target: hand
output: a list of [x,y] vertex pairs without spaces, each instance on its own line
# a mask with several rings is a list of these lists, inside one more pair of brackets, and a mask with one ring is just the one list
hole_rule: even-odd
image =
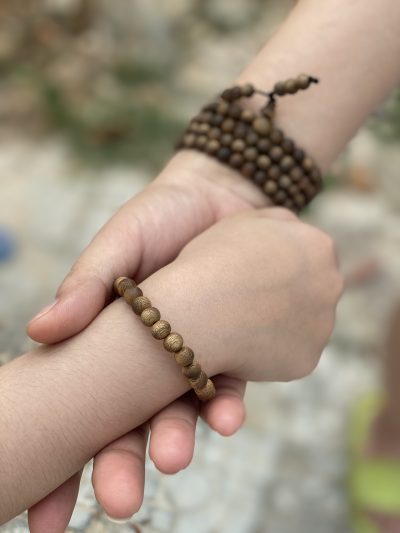
[[[257,207],[268,204],[261,191],[232,172],[200,154],[182,152],[176,156],[159,177],[143,192],[128,202],[101,230],[78,260],[58,290],[56,304],[29,324],[28,332],[33,339],[45,343],[58,342],[84,329],[111,299],[110,289],[114,278],[120,275],[133,276],[139,282],[174,258],[189,240],[227,214],[253,206]],[[151,430],[150,455],[159,470],[165,473],[175,473],[190,464],[193,452],[196,421],[199,414],[214,429],[224,435],[231,435],[242,425],[245,413],[242,400],[246,384],[238,379],[218,375],[216,379],[218,395],[212,402],[200,407],[194,401],[183,398],[171,404],[148,422]],[[110,516],[121,518],[129,516],[139,509],[143,497],[145,449],[149,431],[144,427],[141,431],[135,430],[112,443],[95,457],[93,481],[96,497]],[[52,533],[65,530],[76,500],[80,478],[79,473],[29,510],[30,531],[43,533],[46,524],[52,523]]]

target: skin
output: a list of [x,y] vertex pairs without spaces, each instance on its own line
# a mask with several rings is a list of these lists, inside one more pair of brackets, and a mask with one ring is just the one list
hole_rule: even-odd
[[[321,79],[320,86],[280,102],[276,122],[313,155],[322,168],[326,169],[370,113],[400,81],[400,74],[396,60],[400,52],[398,25],[400,18],[400,3],[387,0],[372,0],[367,3],[357,0],[333,0],[322,2],[315,0],[301,0],[271,40],[240,76],[239,82],[251,81],[260,87],[271,87],[276,80],[293,76],[300,71],[310,72]],[[212,224],[229,214],[250,208],[260,208],[266,205],[266,199],[255,187],[233,172],[201,154],[182,152],[173,158],[167,167],[145,192],[128,202],[99,233],[75,264],[70,274],[60,287],[56,306],[31,323],[28,332],[34,339],[47,343],[62,340],[85,328],[109,301],[112,279],[120,275],[133,275],[139,282],[173,259],[185,244]],[[124,517],[131,508],[113,497],[123,488],[136,502],[142,491],[143,436],[133,431],[109,446],[96,460],[98,467],[94,480],[95,489],[104,508],[111,516]],[[190,463],[194,442],[193,435],[198,408],[186,400],[169,406],[149,422],[151,427],[150,456],[163,472],[174,472]],[[221,376],[220,394],[217,399],[201,409],[200,413],[212,427],[224,434],[231,434],[239,427],[245,415],[242,401],[244,382]],[[56,518],[62,508],[65,517],[69,517],[75,498],[65,496],[75,494],[79,475],[68,483],[69,490],[60,489],[30,510],[31,531],[44,531],[43,524]],[[158,228],[169,227],[162,246],[154,238]],[[179,220],[172,216],[179,208]],[[163,454],[167,444],[170,454]]]
[[[250,209],[218,222],[186,245],[175,260],[147,278],[140,285],[143,291],[171,322],[173,329],[182,333],[188,345],[193,347],[206,373],[211,376],[222,374],[235,379],[285,381],[301,378],[314,369],[334,325],[335,307],[344,285],[337,268],[334,246],[331,238],[282,209]],[[188,382],[177,370],[176,362],[151,335],[122,299],[118,299],[104,309],[84,331],[54,346],[44,346],[19,357],[0,369],[0,434],[8,437],[0,442],[0,470],[3,474],[0,489],[0,524],[36,503],[79,471],[90,457],[132,428],[140,426],[188,390]],[[125,501],[132,509],[138,502]]]

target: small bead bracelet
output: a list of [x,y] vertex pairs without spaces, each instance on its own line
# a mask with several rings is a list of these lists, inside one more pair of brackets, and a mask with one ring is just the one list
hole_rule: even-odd
[[[321,173],[312,159],[279,129],[274,126],[274,117],[277,97],[307,89],[312,84],[319,81],[315,78],[303,73],[296,78],[276,83],[271,92],[260,91],[250,84],[225,89],[216,100],[205,106],[197,116],[193,118],[176,147],[178,149],[194,149],[204,152],[235,169],[261,187],[273,205],[280,205],[297,212],[310,202],[322,188]],[[241,107],[237,102],[243,98],[249,98],[256,94],[269,98],[266,105],[257,113],[248,108]]]
[[142,321],[146,326],[151,327],[153,337],[159,340],[163,340],[163,345],[166,351],[174,353],[176,362],[182,367],[182,373],[188,380],[190,385],[200,400],[204,402],[214,398],[216,392],[214,384],[212,381],[202,369],[200,363],[195,360],[193,350],[184,344],[183,337],[178,333],[171,331],[171,326],[168,321],[161,319],[160,311],[156,308],[152,306],[150,299],[143,295],[142,291],[133,280],[126,277],[118,277],[114,283],[114,290],[120,296],[131,306],[135,314],[139,315]]

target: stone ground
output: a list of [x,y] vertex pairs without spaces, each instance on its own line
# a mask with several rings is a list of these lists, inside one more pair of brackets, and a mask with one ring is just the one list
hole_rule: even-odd
[[[339,306],[337,328],[317,370],[304,380],[288,384],[249,384],[247,396],[248,418],[244,427],[236,436],[226,439],[218,436],[203,425],[199,425],[195,457],[192,465],[185,471],[170,477],[159,474],[150,461],[147,465],[145,500],[141,511],[126,524],[111,524],[96,503],[90,485],[90,465],[86,469],[77,505],[69,526],[68,532],[217,533],[346,533],[350,531],[348,499],[346,493],[347,454],[346,441],[348,415],[355,400],[361,393],[377,386],[380,374],[377,358],[387,315],[398,285],[400,230],[399,219],[400,213],[395,176],[398,166],[398,153],[393,149],[380,147],[368,133],[363,133],[352,143],[345,160],[352,163],[349,175],[359,186],[328,191],[316,202],[308,217],[333,235],[338,243],[344,272],[358,270],[359,283],[349,288]],[[116,167],[95,171],[77,165],[61,141],[55,140],[35,145],[32,141],[3,142],[0,152],[1,199],[0,226],[12,232],[18,242],[14,257],[0,264],[0,321],[1,363],[32,346],[24,334],[25,324],[35,311],[50,300],[57,285],[79,252],[120,204],[144,187],[150,178],[145,171]],[[25,513],[0,528],[0,533],[23,533],[28,531]]]

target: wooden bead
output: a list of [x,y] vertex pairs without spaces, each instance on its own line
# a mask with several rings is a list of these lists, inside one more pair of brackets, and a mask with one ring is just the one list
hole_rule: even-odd
[[209,139],[220,139],[222,133],[221,129],[217,127],[212,127],[214,128],[211,128],[208,134]]
[[273,146],[269,152],[270,159],[275,162],[279,162],[284,154],[282,148],[279,146]]
[[221,146],[219,142],[216,139],[212,139],[208,141],[205,147],[206,152],[210,154],[214,154],[219,150]]
[[225,116],[221,114],[217,114],[213,115],[210,121],[210,124],[215,127],[217,127],[221,126],[225,119]]
[[257,147],[260,153],[262,153],[267,154],[271,147],[271,142],[270,140],[266,138],[263,138],[259,140],[257,144]]
[[238,105],[237,104],[233,104],[229,106],[229,109],[227,114],[232,118],[237,119],[239,118],[242,112],[242,108]]
[[295,146],[293,141],[291,139],[285,138],[284,138],[281,143],[281,146],[285,153],[290,154],[292,154],[293,151]]
[[300,74],[296,79],[296,83],[298,88],[303,90],[307,89],[310,85],[311,81],[310,78],[311,77],[306,74]]
[[214,101],[209,103],[204,106],[203,106],[202,110],[204,111],[208,111],[215,112],[218,105],[218,101]]
[[278,82],[274,84],[273,92],[279,96],[286,94],[286,87],[285,82],[281,81]]
[[139,287],[135,286],[134,287],[130,287],[124,291],[124,298],[128,304],[132,306],[133,303],[136,298],[140,296],[144,296],[142,291]]
[[183,346],[179,351],[175,353],[175,361],[181,366],[187,366],[191,365],[194,359],[194,353],[192,349],[186,346]]
[[195,142],[195,146],[200,149],[204,149],[205,145],[206,146],[208,139],[205,135],[198,135]]
[[227,101],[231,102],[241,97],[242,95],[241,88],[236,86],[231,88],[224,90],[222,94],[221,93],[221,98]]
[[223,100],[222,100],[218,102],[216,109],[216,113],[223,115],[227,114],[228,111],[230,106],[229,107],[229,103]]
[[228,133],[232,132],[235,126],[235,122],[234,120],[230,118],[226,118],[222,123],[221,126],[221,130],[226,133]]
[[140,316],[144,309],[145,309],[152,306],[150,299],[148,297],[140,295],[135,298],[132,303],[132,308],[135,313],[136,314]]
[[114,282],[114,289],[116,293],[120,296],[123,296],[126,289],[130,287],[134,287],[136,285],[134,281],[126,277],[118,277]]
[[311,157],[307,156],[303,159],[302,163],[302,167],[308,172],[311,171],[314,167],[314,163]]
[[202,401],[208,401],[214,398],[216,394],[216,392],[215,387],[213,383],[209,378],[206,385],[206,386],[201,389],[197,390],[195,390],[197,397]]
[[247,134],[245,138],[246,143],[251,146],[251,145],[255,145],[258,143],[259,139],[259,137],[254,131],[250,130]]
[[152,327],[152,334],[155,338],[160,340],[163,339],[169,335],[171,331],[171,327],[168,321],[164,320],[161,319],[154,323]]
[[269,179],[270,178],[272,180],[277,180],[281,174],[281,170],[279,166],[275,165],[273,165],[268,169],[267,174]]
[[262,115],[270,120],[272,120],[275,112],[275,108],[276,106],[275,101],[272,101],[272,100],[268,102],[266,106],[265,106],[261,109],[261,113]]
[[283,142],[284,137],[282,131],[279,129],[276,128],[272,130],[269,136],[270,140],[273,144],[279,144]]
[[[243,153],[244,159],[248,161],[254,161],[257,159],[258,153],[257,149],[253,147],[248,147],[250,148],[246,148]],[[268,156],[263,156],[266,157]]]
[[292,184],[288,189],[289,194],[292,196],[294,196],[300,192],[300,190],[298,186],[294,184]]
[[294,202],[289,198],[283,203],[283,206],[289,209],[293,210],[295,206]]
[[160,312],[157,308],[153,307],[150,307],[143,310],[140,316],[143,323],[145,325],[149,327],[151,326],[160,319]]
[[198,132],[204,134],[208,134],[211,128],[210,124],[206,123],[201,123],[198,129]]
[[224,162],[228,161],[232,153],[230,149],[228,147],[224,146],[218,150],[218,151],[216,155],[219,160]]
[[232,142],[231,147],[231,149],[236,152],[243,152],[246,147],[246,144],[244,140],[242,139],[236,139]]
[[301,149],[296,147],[294,150],[292,155],[297,162],[302,162],[305,156],[305,152]]
[[262,186],[265,182],[267,178],[267,175],[265,171],[261,170],[257,171],[256,171],[253,177],[253,181],[258,185]]
[[194,389],[201,389],[205,387],[207,383],[208,379],[208,378],[207,374],[203,371],[201,371],[199,376],[195,379],[189,379],[189,381],[191,385]]
[[306,199],[304,195],[300,193],[293,197],[293,198],[295,205],[300,209],[305,206],[306,200]]
[[256,166],[254,163],[250,162],[246,162],[241,168],[241,171],[244,176],[250,178],[252,177],[256,170]]
[[281,159],[280,164],[280,166],[285,173],[290,171],[293,167],[295,165],[295,161],[291,156],[287,155],[286,155]]
[[278,184],[279,182],[280,187],[281,187],[284,189],[288,189],[291,185],[292,183],[290,178],[286,175],[282,175],[279,179]]
[[271,122],[266,118],[262,117],[258,117],[253,121],[252,125],[255,131],[261,135],[267,135],[270,133],[271,127]]
[[295,167],[291,169],[290,174],[292,181],[297,182],[301,180],[303,178],[304,174],[301,168],[297,166],[295,166]]
[[184,146],[189,148],[194,146],[196,138],[195,134],[193,133],[188,133],[184,135],[183,140],[183,144]]
[[281,189],[277,191],[274,196],[274,201],[280,205],[281,205],[287,200],[287,196],[285,192]]
[[246,123],[252,123],[255,117],[255,115],[253,111],[249,109],[244,109],[241,111],[240,120],[241,120]]
[[255,89],[253,85],[251,84],[246,84],[241,87],[241,95],[245,97],[249,97],[253,95],[255,91]]
[[238,168],[242,165],[244,161],[243,156],[239,153],[233,153],[229,159],[229,164],[234,167],[237,168]]
[[195,359],[191,364],[182,368],[182,372],[186,377],[191,379],[195,379],[199,377],[202,370],[200,365]]
[[298,90],[298,86],[295,79],[290,79],[284,82],[285,89],[285,93],[292,94],[296,93]]
[[180,351],[183,346],[183,338],[180,334],[175,332],[171,332],[168,336],[164,338],[163,345],[165,349],[169,352],[176,352]]
[[221,145],[226,146],[230,146],[233,140],[233,136],[229,133],[225,133],[221,135],[220,141]]
[[189,126],[189,130],[192,132],[197,133],[199,132],[200,123],[194,120],[193,122],[192,120]]
[[271,165],[271,158],[264,154],[261,155],[259,155],[257,159],[257,164],[259,168],[263,170],[267,170]]
[[247,134],[249,130],[249,127],[243,122],[238,122],[235,127],[233,131],[234,136],[240,138],[244,138]]
[[278,186],[276,182],[271,180],[269,180],[265,182],[264,186],[264,190],[268,195],[272,195],[276,193],[278,190]]
[[322,182],[322,178],[321,173],[317,167],[314,167],[309,173],[309,174],[311,178],[314,183],[318,184]]

